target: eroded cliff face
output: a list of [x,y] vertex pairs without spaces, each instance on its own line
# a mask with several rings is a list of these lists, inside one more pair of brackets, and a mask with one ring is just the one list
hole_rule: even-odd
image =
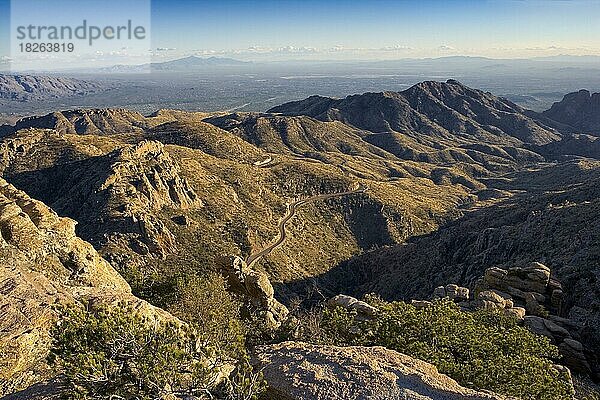
[[35,200],[0,178],[0,353],[4,354],[0,366],[0,394],[6,394],[47,378],[54,374],[45,361],[51,343],[50,331],[57,320],[60,307],[77,302],[85,301],[90,304],[113,304],[124,301],[140,312],[160,319],[173,317],[132,295],[128,284],[92,246],[75,235],[75,221],[58,216],[54,211],[39,201]]

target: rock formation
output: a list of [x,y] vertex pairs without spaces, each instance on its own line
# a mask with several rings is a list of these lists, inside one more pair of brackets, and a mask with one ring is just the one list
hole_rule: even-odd
[[455,284],[449,284],[445,286],[440,286],[436,288],[433,294],[433,298],[442,298],[447,297],[455,301],[461,301],[469,299],[469,288],[461,287]]
[[[448,297],[455,301],[465,310],[486,309],[498,309],[523,321],[523,325],[534,333],[548,337],[552,343],[557,345],[563,358],[562,362],[569,367],[577,372],[588,373],[592,371],[586,356],[584,347],[580,341],[580,332],[583,327],[572,320],[561,317],[564,294],[561,283],[557,280],[551,277],[551,270],[546,266],[537,262],[533,262],[523,267],[512,267],[508,269],[493,267],[486,270],[484,276],[475,283],[473,299],[468,297],[468,289],[452,285],[437,288],[434,293],[434,297]],[[456,296],[456,293],[467,293],[467,298]],[[415,301],[415,305],[421,307],[428,304]],[[442,289],[447,293],[443,296]]]
[[331,400],[362,399],[381,400],[398,399],[417,400],[502,399],[502,396],[479,392],[462,387],[452,379],[438,372],[433,365],[382,347],[342,347],[313,345],[295,342],[286,342],[275,345],[263,346],[256,349],[252,362],[261,369],[268,385],[267,398],[274,400]]
[[143,141],[134,146],[126,146],[97,159],[93,159],[84,164],[78,172],[71,177],[74,181],[65,183],[68,191],[53,206],[78,220],[82,225],[82,232],[96,243],[104,238],[122,240],[124,235],[132,238],[126,242],[131,243],[134,251],[143,255],[152,255],[162,258],[176,250],[175,238],[165,225],[155,214],[165,207],[170,207],[183,210],[202,206],[202,201],[190,186],[187,180],[179,175],[179,166],[164,149],[164,145],[160,142]]
[[284,322],[289,312],[287,308],[274,298],[274,289],[265,273],[253,270],[249,268],[245,261],[238,257],[231,256],[229,257],[220,257],[216,260],[216,264],[222,273],[226,278],[229,286],[229,290],[242,296],[247,300],[248,312],[252,314],[257,315],[264,321],[265,325],[268,329],[276,329]]
[[52,376],[52,372],[44,361],[50,345],[49,331],[57,320],[57,306],[83,301],[93,304],[114,304],[123,300],[141,313],[159,318],[173,318],[168,314],[133,296],[127,283],[94,249],[90,244],[75,236],[75,221],[59,217],[53,210],[0,179],[0,352],[3,356],[0,366],[0,394],[9,393]]

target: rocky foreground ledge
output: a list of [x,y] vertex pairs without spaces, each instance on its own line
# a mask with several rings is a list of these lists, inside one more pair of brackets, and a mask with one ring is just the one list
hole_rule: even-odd
[[477,400],[508,399],[495,394],[479,392],[460,386],[456,381],[438,372],[434,365],[382,347],[345,347],[314,345],[297,342],[284,342],[279,344],[258,347],[253,358],[254,364],[261,368],[269,387],[266,398],[273,400],[340,400],[355,399],[384,400],[395,399],[418,400],[431,399],[442,400]]

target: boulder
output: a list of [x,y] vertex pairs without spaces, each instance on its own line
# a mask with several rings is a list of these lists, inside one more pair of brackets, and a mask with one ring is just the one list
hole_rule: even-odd
[[520,320],[523,320],[526,314],[526,312],[525,308],[521,307],[513,307],[505,309],[505,313],[508,315],[512,316]]
[[446,291],[444,286],[437,286],[433,293],[433,298],[442,298],[446,297]]
[[513,306],[513,302],[511,297],[505,293],[495,290],[484,290],[479,292],[476,299],[471,302],[468,308],[475,309],[497,309],[502,310],[511,309]]
[[434,291],[433,298],[442,298],[447,297],[454,301],[460,302],[461,301],[465,301],[469,299],[469,288],[459,286],[455,284],[449,284],[444,287],[444,286],[437,287]]
[[367,303],[350,296],[340,294],[328,300],[327,305],[332,308],[337,307],[342,307],[349,310],[353,310],[357,312],[357,317],[364,319],[370,319],[376,316],[378,312],[377,308],[372,306]]
[[550,301],[551,305],[555,308],[560,312],[562,304],[564,297],[564,292],[560,289],[554,289],[551,293]]
[[485,399],[499,399],[503,397],[494,394],[478,392],[461,386],[454,380],[438,372],[434,365],[382,347],[343,347],[314,345],[296,342],[284,342],[279,344],[257,347],[251,361],[256,367],[261,369],[268,386],[265,398],[272,400],[337,400],[360,399],[381,400],[400,399],[413,400],[440,399],[451,400],[468,399],[472,400]]
[[552,321],[538,316],[525,316],[524,321],[524,326],[534,333],[545,336],[555,343],[559,343],[563,341],[563,339],[571,337],[570,333],[564,328]]
[[542,304],[545,300],[544,296],[538,293],[532,292],[527,292],[524,296],[525,304],[525,308],[528,314],[540,316],[543,316],[545,309]]
[[590,364],[588,362],[584,354],[584,346],[579,342],[570,338],[566,338],[558,347],[564,363],[574,371],[587,374],[591,372]]

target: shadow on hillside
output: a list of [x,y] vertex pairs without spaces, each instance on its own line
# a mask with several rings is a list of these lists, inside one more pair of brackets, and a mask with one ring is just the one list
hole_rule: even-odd
[[359,297],[367,293],[375,293],[388,300],[427,299],[437,286],[452,283],[471,287],[487,268],[494,266],[508,267],[535,261],[547,264],[562,282],[573,303],[587,304],[586,296],[600,296],[600,282],[592,284],[593,277],[598,273],[597,267],[600,263],[600,228],[594,216],[600,215],[600,175],[597,170],[583,170],[570,164],[548,169],[516,173],[510,186],[502,185],[503,189],[518,189],[512,197],[486,207],[475,209],[429,234],[410,238],[406,243],[373,250],[340,263],[321,275],[275,285],[276,292],[284,304],[296,299],[304,300],[302,306],[308,306],[341,293]]

